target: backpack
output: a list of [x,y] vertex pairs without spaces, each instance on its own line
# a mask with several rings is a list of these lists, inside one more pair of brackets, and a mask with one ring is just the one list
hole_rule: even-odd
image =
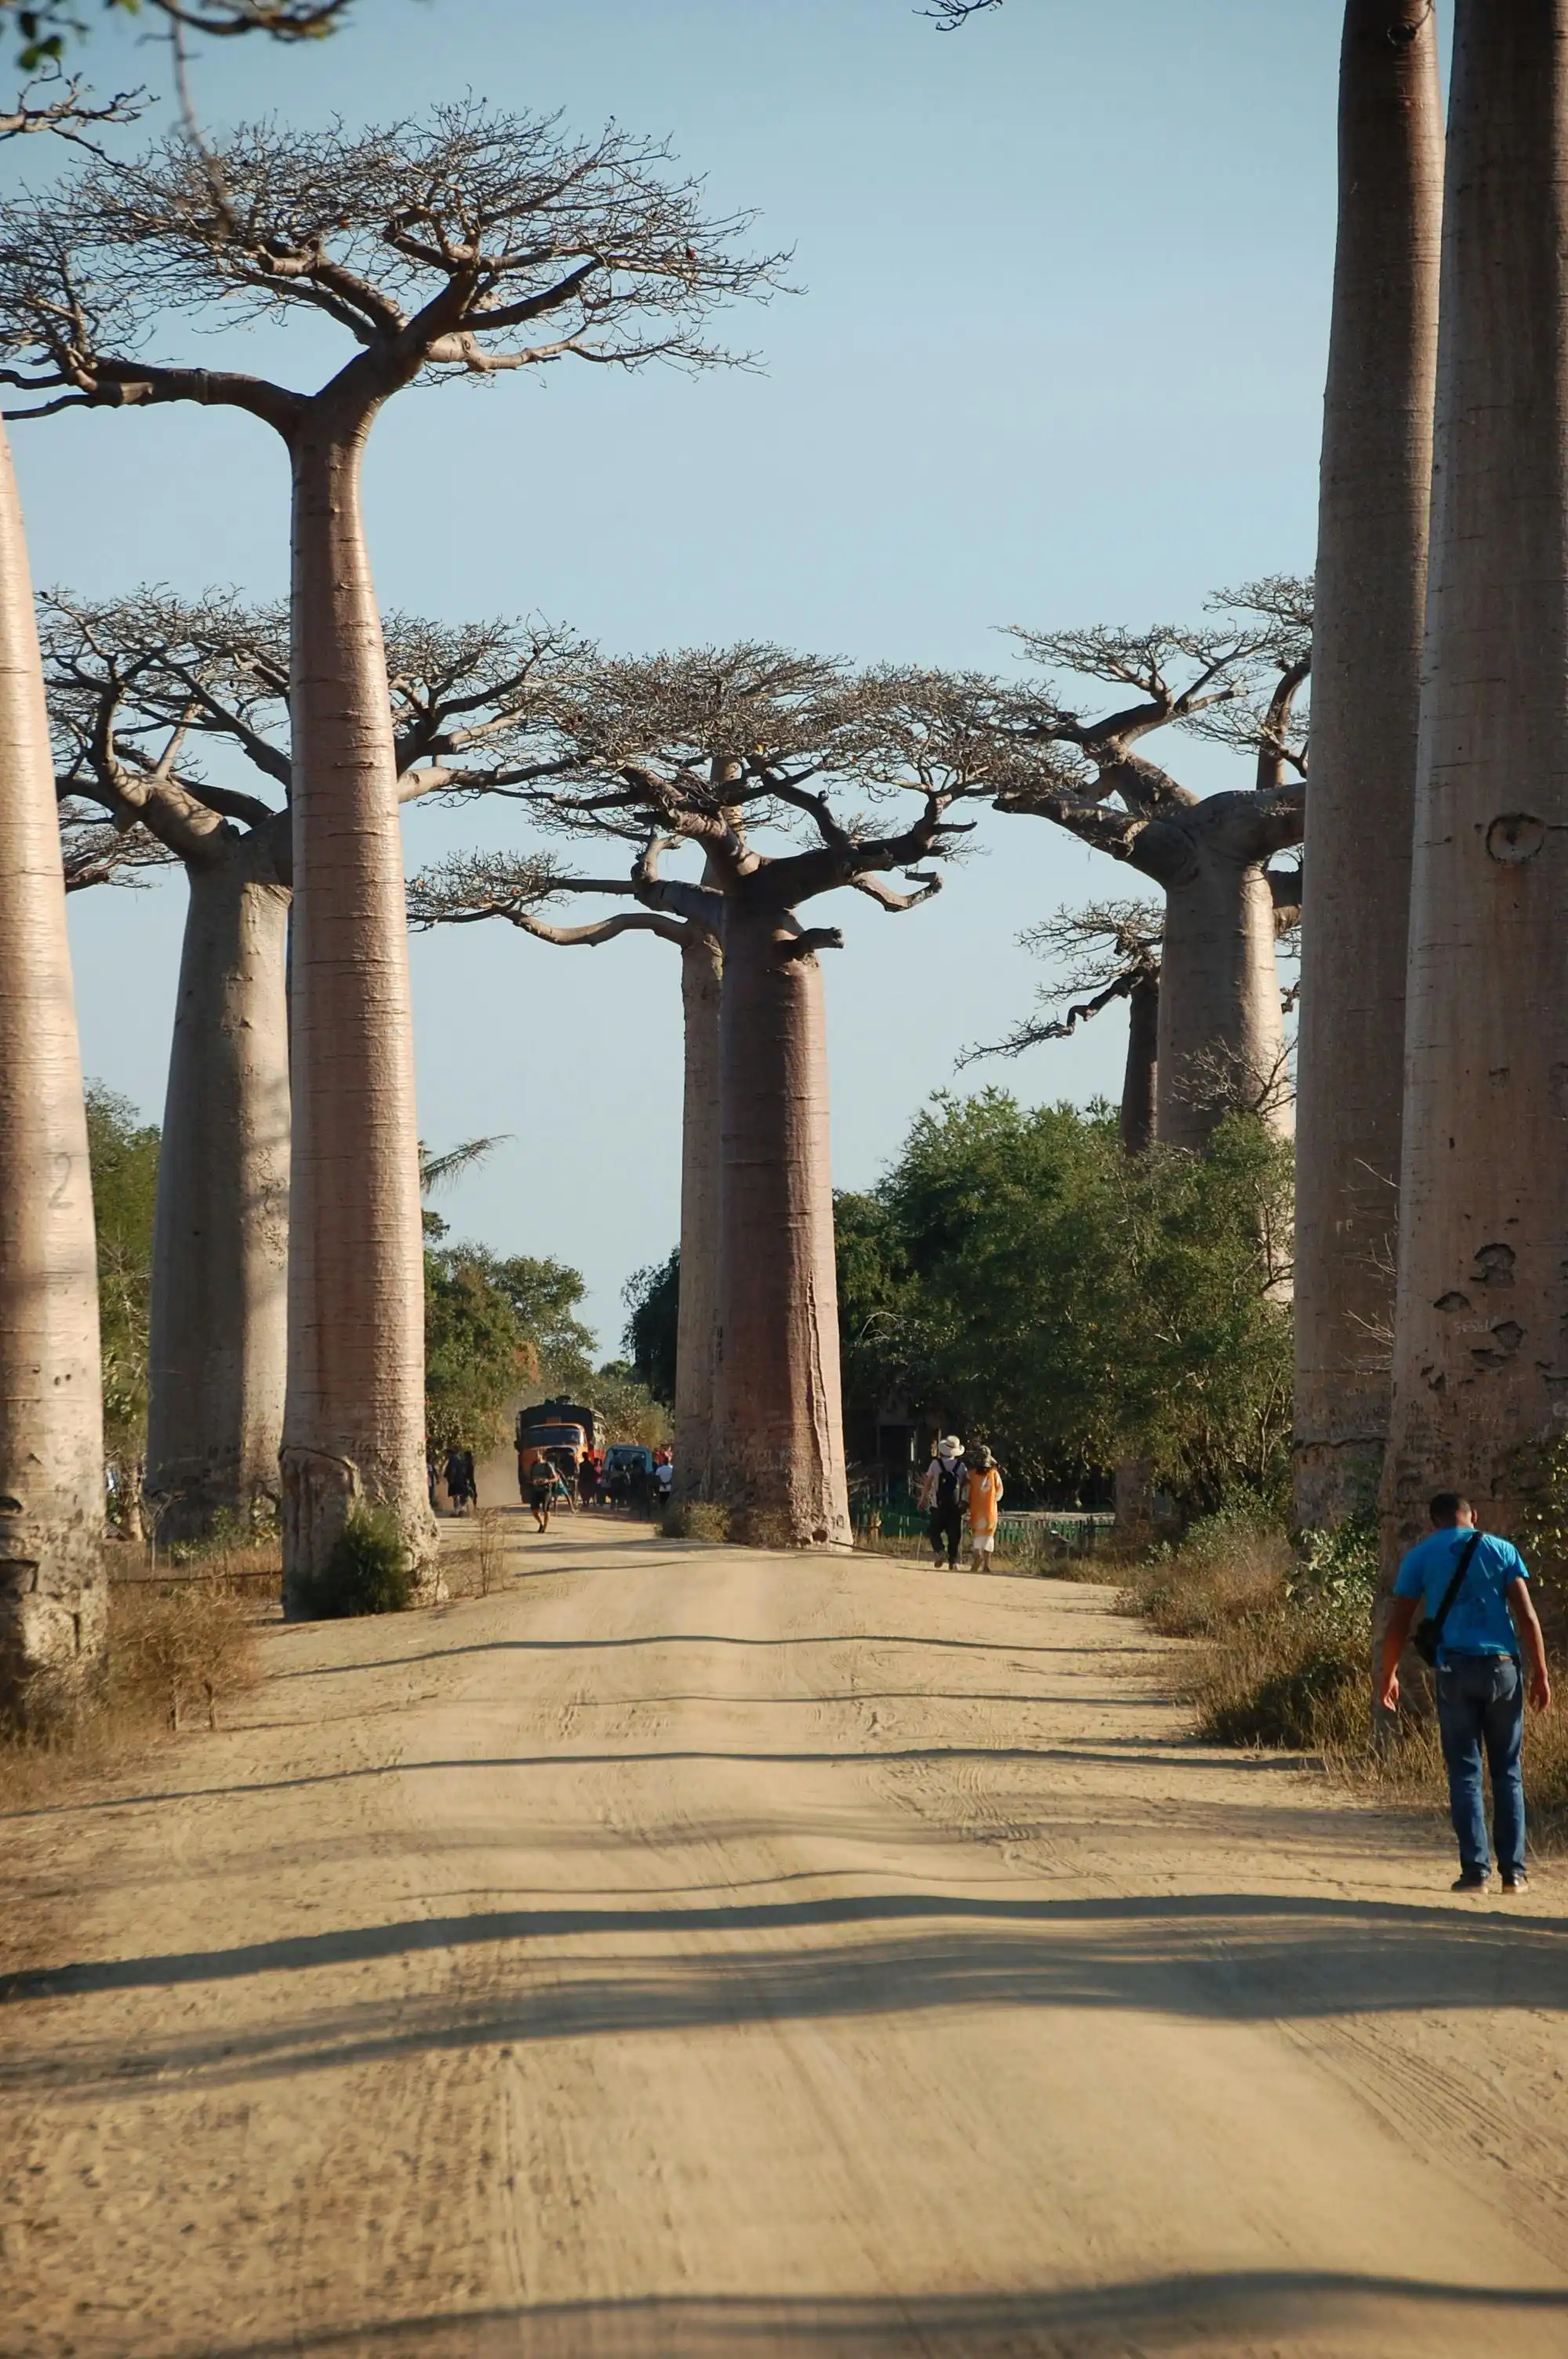
[[956,1459],[947,1466],[938,1460],[935,1500],[937,1510],[949,1511],[958,1504],[960,1481],[966,1477],[967,1470],[961,1459]]

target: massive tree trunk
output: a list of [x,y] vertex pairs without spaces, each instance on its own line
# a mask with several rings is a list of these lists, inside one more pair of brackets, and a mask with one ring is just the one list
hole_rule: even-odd
[[712,1485],[714,1382],[717,1337],[720,1150],[719,1084],[722,951],[716,935],[692,923],[681,949],[685,1044],[680,1228],[680,1278],[675,1410],[676,1488],[680,1497],[708,1496]]
[[1462,0],[1456,11],[1444,211],[1433,511],[1411,919],[1405,1102],[1392,1418],[1383,1490],[1390,1555],[1424,1524],[1424,1495],[1437,1484],[1469,1490],[1490,1527],[1510,1529],[1530,1483],[1535,1445],[1568,1426],[1568,5],[1563,0]]
[[155,1231],[149,1353],[148,1491],[169,1501],[159,1531],[175,1538],[206,1534],[220,1511],[246,1518],[257,1503],[277,1499],[287,1358],[287,1271],[288,1232],[289,1082],[285,971],[288,919],[287,813],[246,837],[225,830],[201,859],[186,863],[189,890],[162,1136]]
[[92,1201],[50,745],[22,518],[8,446],[0,429],[0,1716],[38,1725],[68,1710],[103,1656],[106,1619],[102,1552],[104,1516],[101,1367]]
[[1149,1147],[1154,1136],[1157,1083],[1160,985],[1157,976],[1147,976],[1135,981],[1129,994],[1129,1034],[1120,1110],[1120,1136],[1123,1148],[1130,1154],[1139,1154]]
[[1181,830],[1187,850],[1181,875],[1167,886],[1159,1000],[1155,1135],[1162,1144],[1201,1152],[1227,1111],[1237,1105],[1254,1106],[1276,1130],[1290,1130],[1288,1098],[1282,1089],[1284,1047],[1272,894],[1257,845],[1254,798],[1236,793],[1209,797],[1183,816]]
[[330,417],[308,419],[295,435],[291,685],[294,890],[291,1032],[294,1107],[290,1200],[288,1375],[282,1462],[286,1595],[296,1611],[358,1499],[391,1511],[399,1527],[423,1597],[437,1593],[436,1536],[425,1473],[423,1272],[411,1012],[396,774],[380,621],[365,549],[360,504],[360,461],[368,421],[339,429]]
[[1331,1526],[1375,1501],[1388,1426],[1390,1381],[1383,1343],[1392,1320],[1392,1254],[1400,1165],[1408,915],[1431,475],[1443,158],[1436,28],[1430,0],[1348,0],[1341,54],[1338,233],[1323,442],[1313,677],[1313,757],[1305,844],[1296,1254],[1295,1516],[1303,1527]]
[[721,1122],[720,1237],[715,1430],[715,1489],[735,1512],[739,1535],[783,1544],[849,1544],[850,1534],[842,1434],[825,1020],[821,973],[815,953],[801,951],[792,919],[737,896],[726,908],[720,1047]]

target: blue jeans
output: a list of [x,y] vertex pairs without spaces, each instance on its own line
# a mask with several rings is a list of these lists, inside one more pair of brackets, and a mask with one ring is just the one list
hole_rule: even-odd
[[1457,1655],[1436,1673],[1439,1726],[1449,1782],[1452,1820],[1465,1871],[1486,1872],[1489,1867],[1480,1758],[1484,1745],[1491,1776],[1494,1803],[1494,1835],[1498,1864],[1504,1875],[1522,1872],[1525,1863],[1525,1810],[1520,1767],[1524,1696],[1519,1662],[1501,1656]]

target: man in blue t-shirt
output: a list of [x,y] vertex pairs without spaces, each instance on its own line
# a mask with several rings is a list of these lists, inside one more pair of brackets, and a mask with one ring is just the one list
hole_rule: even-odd
[[1525,1890],[1525,1812],[1520,1766],[1524,1695],[1519,1658],[1521,1639],[1530,1661],[1530,1701],[1536,1710],[1546,1710],[1552,1696],[1542,1635],[1528,1590],[1528,1570],[1514,1545],[1498,1536],[1476,1533],[1471,1504],[1458,1494],[1444,1491],[1429,1502],[1433,1531],[1405,1556],[1398,1573],[1383,1639],[1382,1704],[1396,1711],[1399,1701],[1398,1662],[1422,1605],[1428,1618],[1443,1617],[1435,1660],[1438,1717],[1462,1866],[1455,1891],[1485,1892],[1491,1885],[1480,1761],[1484,1745],[1492,1779],[1496,1854],[1505,1892]]

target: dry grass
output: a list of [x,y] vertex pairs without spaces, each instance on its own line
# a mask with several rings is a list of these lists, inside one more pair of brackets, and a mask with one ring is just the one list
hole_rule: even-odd
[[1205,1639],[1278,1614],[1284,1609],[1291,1559],[1284,1537],[1261,1531],[1240,1539],[1233,1551],[1225,1554],[1164,1559],[1130,1569],[1121,1603],[1122,1608],[1148,1619],[1162,1636]]
[[719,1543],[726,1542],[730,1535],[730,1516],[727,1508],[717,1501],[696,1499],[672,1504],[664,1513],[661,1528],[665,1538]]
[[[0,1740],[0,1809],[26,1808],[50,1798],[83,1776],[111,1767],[168,1739],[194,1721],[216,1728],[222,1708],[253,1689],[261,1678],[256,1644],[258,1613],[244,1591],[251,1584],[203,1571],[200,1576],[114,1581],[109,1590],[109,1647],[105,1674],[97,1690],[72,1722],[43,1736]],[[275,1549],[270,1571],[275,1583],[279,1571]]]
[[479,1511],[474,1550],[480,1596],[487,1596],[501,1587],[504,1575],[508,1536],[506,1517],[501,1509],[491,1507]]
[[[1195,1640],[1184,1686],[1194,1706],[1195,1734],[1213,1744],[1302,1751],[1352,1790],[1446,1818],[1447,1785],[1435,1723],[1417,1697],[1402,1713],[1393,1743],[1374,1741],[1371,1710],[1371,1655],[1368,1604],[1352,1593],[1318,1592],[1292,1578],[1292,1556],[1282,1533],[1262,1527],[1217,1536],[1192,1549],[1135,1568],[1119,1599],[1120,1610],[1143,1616],[1164,1635]],[[1556,1705],[1545,1715],[1526,1712],[1524,1773],[1532,1844],[1550,1850],[1568,1844],[1568,1713]]]

